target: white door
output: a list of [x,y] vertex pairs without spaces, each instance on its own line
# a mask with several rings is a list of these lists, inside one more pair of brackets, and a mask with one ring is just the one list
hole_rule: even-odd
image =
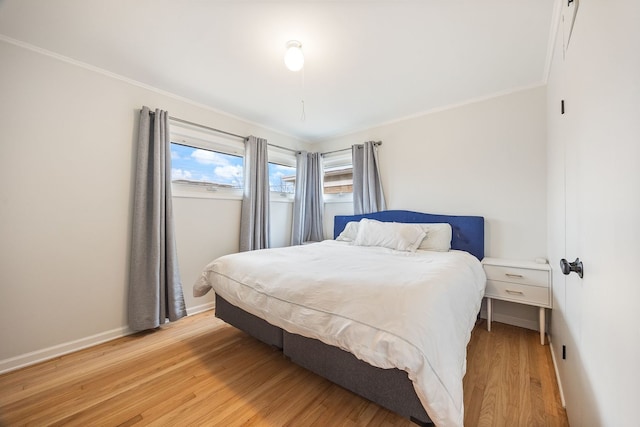
[[[584,279],[573,273],[554,283],[554,292],[563,292],[554,308],[552,338],[565,395],[569,420],[572,426],[637,426],[638,391],[636,386],[640,381],[640,323],[637,318],[640,306],[640,279],[633,269],[640,259],[640,53],[640,34],[636,29],[640,14],[640,2],[620,0],[581,2],[567,53],[561,64],[555,63],[549,90],[549,105],[555,100],[565,99],[565,114],[557,121],[549,114],[550,180],[557,178],[558,152],[552,149],[560,144],[564,147],[564,208],[557,204],[558,193],[550,181],[550,223],[555,224],[563,209],[566,219],[564,256],[569,262],[578,257],[584,262]],[[550,256],[562,252],[558,239],[550,238]],[[566,359],[562,360],[559,350],[565,345]],[[556,270],[559,259],[551,259]]]
[[[579,257],[587,269],[591,264],[585,257],[581,235],[583,228],[580,204],[583,200],[585,189],[580,175],[582,168],[587,167],[588,159],[583,159],[584,141],[578,134],[578,112],[575,103],[576,96],[571,81],[565,73],[565,112],[560,119],[564,149],[565,185],[565,250],[563,258],[572,263]],[[589,280],[589,276],[581,278],[575,272],[564,276],[564,308],[565,328],[562,343],[561,355],[565,370],[564,381],[566,408],[571,425],[576,426],[582,425],[585,402],[583,396],[586,386],[582,381],[587,377],[583,371],[580,347],[582,342],[583,310],[583,290],[584,282]],[[569,72],[571,67],[567,66],[564,71]],[[556,263],[559,268],[559,259]]]
[[575,273],[568,276],[563,275],[560,268],[560,259],[572,261],[580,254],[575,236],[579,236],[576,204],[578,200],[578,182],[579,158],[575,154],[578,149],[579,141],[576,137],[575,113],[571,93],[574,89],[572,86],[570,62],[566,61],[565,50],[569,32],[568,23],[573,22],[567,6],[563,1],[562,14],[551,73],[548,84],[548,149],[549,259],[552,266],[553,296],[553,308],[551,318],[551,341],[563,388],[568,416],[572,425],[581,425],[583,404],[582,391],[584,387],[581,381],[580,365],[578,347],[581,340],[582,310],[581,281]]
[[560,259],[571,261],[580,256],[578,242],[580,217],[577,210],[579,181],[578,176],[581,160],[578,155],[580,140],[576,136],[576,112],[573,108],[572,83],[570,76],[570,64],[564,58],[564,45],[567,33],[561,22],[560,34],[557,42],[552,75],[549,82],[548,117],[549,144],[548,185],[550,210],[549,221],[549,255],[553,273],[553,285],[554,305],[551,318],[552,324],[552,345],[562,384],[568,417],[573,426],[582,425],[584,376],[580,371],[579,346],[581,341],[582,309],[582,280],[574,273],[568,276],[563,275],[560,268]]

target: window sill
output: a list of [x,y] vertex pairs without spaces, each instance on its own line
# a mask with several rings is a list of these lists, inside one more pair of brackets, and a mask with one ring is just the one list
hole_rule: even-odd
[[[209,191],[200,188],[194,189],[176,188],[175,185],[172,189],[172,197],[177,198],[215,199],[222,200],[235,200],[240,201],[244,198],[241,190],[233,191]],[[294,203],[293,194],[274,192],[270,192],[270,202],[281,203]]]
[[272,203],[276,202],[277,203],[293,203],[294,199],[293,194],[286,193],[272,192],[270,194],[270,202]]
[[353,194],[351,193],[345,193],[341,194],[338,194],[324,195],[324,202],[325,204],[336,203],[352,203],[353,201]]
[[236,200],[241,201],[243,197],[241,194],[218,193],[216,192],[201,192],[195,191],[191,192],[187,191],[172,191],[172,198],[185,198],[208,199],[231,200]]

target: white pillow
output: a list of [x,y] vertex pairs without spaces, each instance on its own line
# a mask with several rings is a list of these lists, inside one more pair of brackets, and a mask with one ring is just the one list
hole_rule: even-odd
[[347,223],[344,229],[336,239],[338,241],[353,242],[356,238],[358,232],[358,228],[359,222],[352,221]]
[[426,232],[426,236],[422,241],[418,248],[419,250],[442,251],[449,251],[451,247],[452,233],[452,228],[450,224],[446,223],[421,223],[420,226]]
[[360,221],[354,245],[365,246],[378,246],[401,251],[407,251],[414,252],[425,237],[426,233],[419,224],[411,224],[384,222],[374,220],[370,220],[365,218]]

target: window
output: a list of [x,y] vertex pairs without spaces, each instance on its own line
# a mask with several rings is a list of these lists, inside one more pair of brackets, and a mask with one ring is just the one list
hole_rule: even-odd
[[353,192],[353,176],[352,157],[351,150],[344,150],[334,153],[328,154],[323,157],[324,171],[324,192],[325,200],[328,201],[343,199],[347,196],[350,198]]
[[194,126],[171,123],[171,156],[172,166],[171,175],[173,195],[180,197],[215,198],[225,198],[238,199],[242,198],[244,144],[240,139],[209,131]]
[[[350,196],[353,192],[353,170],[352,166],[351,151],[344,153],[343,151],[336,155],[332,154],[323,158],[324,170],[324,188],[323,193],[326,200],[330,201],[336,198],[342,198],[346,195]],[[282,193],[294,193],[296,180],[296,171],[295,167],[269,163],[269,170],[271,191]]]
[[[173,195],[179,197],[220,198],[241,199],[244,180],[243,172],[244,154],[244,143],[237,138],[227,136],[188,125],[171,125],[171,156],[172,166],[171,175]],[[296,160],[294,152],[270,146],[268,154],[269,160],[268,168],[270,191],[279,193],[278,201],[291,201],[295,190]]]
[[218,189],[241,189],[243,184],[243,157],[171,142],[171,157],[172,163],[171,178],[173,183],[204,186],[211,191]]
[[291,166],[274,163],[268,163],[269,175],[269,179],[270,191],[285,194],[293,194],[295,191],[296,168]]
[[346,165],[330,168],[325,168],[324,173],[324,194],[336,194],[353,193],[353,169],[351,165]]
[[273,146],[270,146],[268,154],[269,160],[268,168],[270,191],[276,193],[280,196],[278,198],[272,196],[271,201],[292,201],[295,190],[296,166],[296,154],[292,151]]

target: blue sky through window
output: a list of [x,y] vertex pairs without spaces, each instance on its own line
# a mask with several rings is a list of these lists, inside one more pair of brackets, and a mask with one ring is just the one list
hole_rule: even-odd
[[288,176],[295,178],[296,170],[294,167],[286,166],[273,163],[268,163],[270,190],[273,191],[283,193],[294,193],[294,182],[296,181],[287,180]]
[[210,183],[233,187],[234,188],[241,188],[243,183],[243,159],[242,157],[171,143],[171,150],[172,172],[172,181],[181,180]]
[[[242,188],[243,182],[243,157],[172,143],[171,148],[172,174],[172,181],[182,180],[186,181],[207,183],[236,188]],[[269,162],[269,180],[271,191],[294,193],[293,181],[287,181],[285,177],[295,177],[295,168]]]

